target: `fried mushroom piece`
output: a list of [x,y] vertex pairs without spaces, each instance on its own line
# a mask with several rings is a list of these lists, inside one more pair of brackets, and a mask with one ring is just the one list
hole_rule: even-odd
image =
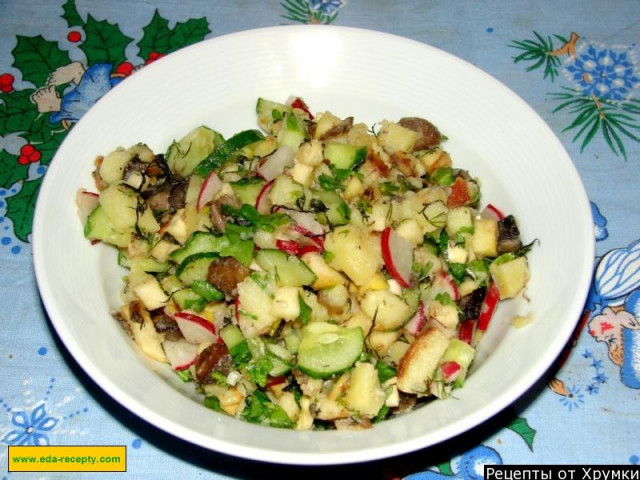
[[513,215],[509,215],[498,222],[498,242],[497,249],[499,254],[512,252],[516,252],[522,248],[522,243],[520,239],[520,233]]
[[242,282],[251,272],[248,268],[233,257],[223,257],[212,262],[209,267],[207,279],[210,283],[227,295],[231,296],[235,293],[238,283]]
[[354,117],[348,117],[332,127],[323,134],[318,140],[324,141],[336,137],[338,137],[346,133],[353,127]]
[[231,372],[233,365],[233,360],[228,349],[224,343],[213,343],[203,350],[198,356],[196,362],[196,379],[202,384],[206,384],[213,383],[212,373],[216,371],[226,376]]
[[414,131],[420,134],[420,136],[413,146],[413,151],[425,150],[433,148],[437,146],[441,143],[441,134],[437,128],[437,127],[427,120],[417,117],[404,117],[397,122],[403,127]]

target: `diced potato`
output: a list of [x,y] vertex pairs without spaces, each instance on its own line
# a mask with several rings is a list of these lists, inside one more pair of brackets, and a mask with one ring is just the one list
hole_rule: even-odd
[[386,355],[389,360],[394,364],[398,365],[408,349],[410,344],[405,341],[399,340],[391,345],[388,350]]
[[281,175],[276,178],[273,186],[269,192],[268,197],[273,205],[278,205],[295,206],[296,200],[304,195],[304,190],[302,185],[286,175]]
[[238,387],[229,387],[216,384],[210,384],[203,387],[207,395],[212,395],[218,398],[221,409],[230,415],[234,416],[245,408],[245,397]]
[[480,256],[493,257],[497,255],[498,227],[498,222],[493,219],[476,218],[474,224],[474,233],[472,239],[472,247],[475,254]]
[[189,236],[189,232],[185,218],[184,209],[180,209],[172,216],[168,226],[165,230],[167,234],[168,233],[177,241],[181,244],[184,244],[187,240]]
[[377,369],[372,363],[357,363],[351,373],[350,383],[344,396],[344,403],[349,410],[356,412],[365,417],[372,418],[376,416],[386,399],[386,395],[380,385]]
[[349,181],[348,181],[343,195],[346,201],[350,201],[350,200],[363,194],[365,190],[364,186],[358,177],[354,175],[350,177]]
[[318,301],[326,306],[336,309],[342,308],[347,305],[350,299],[349,291],[347,289],[344,285],[337,285],[330,288],[320,290],[318,293]]
[[497,287],[500,294],[500,299],[512,298],[519,294],[525,287],[529,279],[529,272],[528,263],[526,257],[518,257],[513,260],[507,262],[496,264],[496,261],[490,265],[490,270],[491,276]]
[[351,226],[343,226],[335,229],[326,236],[325,249],[334,255],[329,264],[336,269],[344,272],[356,285],[361,286],[367,284],[371,279],[383,266],[383,261],[380,248],[380,241],[375,237],[359,227]]
[[147,311],[140,309],[139,312],[143,319],[142,324],[132,320],[131,311],[131,305],[124,305],[120,311],[123,318],[127,321],[129,328],[134,340],[144,354],[157,361],[168,363],[162,344],[165,337],[157,332],[151,319]]
[[271,310],[272,314],[287,321],[294,320],[300,316],[299,290],[295,287],[289,286],[285,286],[277,289],[274,295]]
[[398,389],[403,392],[407,393],[426,394],[429,390],[429,384],[435,372],[441,358],[448,346],[450,341],[445,335],[438,330],[432,328],[427,330],[415,339],[407,351],[400,363],[398,370]]
[[374,319],[374,329],[385,331],[394,330],[400,328],[408,319],[411,314],[411,308],[399,297],[395,295],[388,290],[379,290],[377,291],[371,291],[366,294],[361,302],[361,308],[367,315]]
[[370,317],[361,310],[357,312],[343,324],[347,328],[360,327],[363,333],[363,337],[367,337],[373,325],[373,321],[371,317]]
[[293,167],[289,171],[289,173],[294,180],[305,187],[309,187],[313,179],[314,169],[313,167],[308,165],[296,162]]
[[156,278],[150,275],[146,279],[134,287],[133,286],[133,291],[138,298],[142,301],[145,307],[149,310],[153,310],[165,306],[169,300],[169,298],[162,288],[160,284]]
[[269,294],[264,290],[249,276],[239,283],[237,287],[239,303],[239,325],[245,338],[252,338],[261,335],[266,334],[279,319],[271,312],[272,300]]
[[389,283],[381,272],[378,272],[372,276],[369,282],[362,286],[358,289],[360,294],[363,295],[368,291],[373,290],[385,290],[389,289]]
[[415,218],[411,218],[403,221],[398,225],[395,231],[402,237],[410,241],[415,247],[423,242],[423,231],[419,223]]
[[346,283],[346,280],[342,274],[327,264],[322,255],[315,252],[310,252],[301,257],[302,261],[311,269],[316,276],[316,279],[312,286],[313,289],[318,290],[329,288]]
[[167,261],[170,254],[174,251],[179,248],[179,245],[165,240],[161,240],[154,246],[150,252],[150,255],[156,259],[162,262]]
[[449,244],[447,249],[448,261],[451,263],[456,263],[463,264],[467,262],[468,257],[468,253],[466,249],[458,245]]
[[292,421],[295,422],[297,421],[300,413],[300,408],[296,402],[294,394],[291,392],[283,392],[281,396],[278,399],[278,404],[287,414]]
[[428,312],[430,316],[447,328],[452,330],[456,328],[458,323],[458,313],[456,305],[450,304],[445,305],[434,299],[429,305]]
[[382,331],[372,330],[368,336],[366,341],[370,348],[376,352],[381,357],[386,356],[391,346],[399,339],[402,334],[402,329],[395,331]]
[[319,165],[323,162],[323,156],[322,143],[318,140],[311,140],[313,141],[302,143],[296,153],[296,158],[297,162],[311,167],[315,167]]
[[150,234],[156,233],[160,230],[160,226],[156,220],[151,209],[148,208],[139,216],[137,224],[141,231]]
[[449,153],[439,148],[435,148],[426,152],[420,157],[420,161],[430,175],[434,171],[439,168],[446,168],[451,167],[452,161]]
[[318,114],[316,118],[316,127],[314,133],[314,138],[317,139],[321,138],[324,134],[334,126],[341,122],[341,119],[329,112],[324,112]]
[[380,131],[378,137],[383,146],[389,153],[393,153],[397,151],[407,152],[412,150],[413,146],[420,136],[418,132],[411,130],[393,122],[382,122],[382,126]]
[[312,428],[314,420],[312,415],[310,411],[311,404],[311,400],[306,396],[302,396],[300,400],[300,410],[296,424],[296,430],[309,430]]

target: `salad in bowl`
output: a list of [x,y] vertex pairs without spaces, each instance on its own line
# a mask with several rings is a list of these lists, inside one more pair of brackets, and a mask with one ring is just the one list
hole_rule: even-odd
[[118,264],[126,269],[120,310],[112,313],[147,357],[168,364],[186,382],[194,382],[209,408],[253,423],[293,429],[363,429],[437,398],[446,398],[463,385],[482,337],[499,302],[523,294],[529,279],[527,256],[532,244],[523,244],[515,218],[482,201],[480,181],[467,170],[456,168],[444,146],[447,138],[428,120],[418,117],[384,120],[372,126],[326,112],[312,113],[302,98],[292,97],[283,103],[260,97],[256,105],[258,129],[248,129],[226,138],[209,126],[199,126],[158,154],[142,142],[95,159],[94,188],[78,191],[77,202],[86,238],[118,248]]

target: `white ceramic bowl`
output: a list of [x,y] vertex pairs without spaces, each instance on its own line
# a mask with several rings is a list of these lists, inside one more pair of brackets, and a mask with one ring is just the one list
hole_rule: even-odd
[[[288,26],[249,31],[215,38],[179,51],[135,73],[100,100],[72,130],[59,149],[43,183],[36,210],[33,237],[34,262],[41,295],[55,329],[74,358],[107,393],[148,422],[189,442],[239,457],[290,464],[336,464],[367,461],[401,454],[441,442],[476,426],[509,405],[534,384],[560,353],[579,317],[591,278],[594,249],[590,207],[579,177],[570,158],[550,129],[518,96],[490,76],[454,56],[415,41],[371,31],[327,26]],[[118,293],[122,286],[114,250],[102,245],[92,246],[84,239],[73,201],[78,187],[91,188],[94,157],[142,141],[160,152],[196,125],[205,124],[227,135],[256,126],[255,105],[258,96],[283,101],[291,94],[302,96],[315,111],[330,111],[343,118],[349,115],[368,123],[405,116],[427,117],[449,137],[446,146],[456,164],[481,179],[485,202],[490,202],[517,216],[524,241],[539,240],[530,257],[532,279],[526,291],[530,301],[511,301],[501,305],[481,348],[473,373],[455,398],[436,402],[365,431],[298,432],[251,425],[208,410],[182,390],[171,371],[144,360],[109,313],[118,306]],[[519,330],[510,326],[511,317],[522,310],[535,314],[533,324]]]

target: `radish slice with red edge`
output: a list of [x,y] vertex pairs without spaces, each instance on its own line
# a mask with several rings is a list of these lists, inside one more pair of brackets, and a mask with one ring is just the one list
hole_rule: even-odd
[[460,299],[460,295],[458,287],[453,277],[441,270],[439,274],[434,279],[431,291],[434,299],[437,294],[448,294],[452,300],[457,301]]
[[442,371],[445,382],[449,383],[455,381],[462,371],[462,367],[458,363],[454,361],[443,362],[440,366],[441,371]]
[[412,276],[413,254],[413,245],[410,241],[399,235],[389,226],[383,230],[381,237],[381,246],[383,259],[387,269],[396,281],[404,288],[410,288]]
[[218,337],[215,330],[215,326],[210,322],[204,318],[186,311],[179,311],[172,315],[176,321],[181,332],[187,341],[195,344],[204,343],[212,343],[216,341]]
[[484,331],[487,329],[494,312],[498,303],[499,299],[499,293],[498,289],[493,281],[487,290],[487,294],[482,304],[480,314],[478,320],[478,330]]
[[475,339],[475,334],[477,326],[477,320],[466,320],[460,323],[458,331],[458,339],[474,347]]
[[268,182],[274,179],[284,172],[285,168],[293,166],[294,162],[295,153],[293,149],[287,145],[281,145],[269,156],[265,160],[257,169],[258,173]]
[[426,323],[426,318],[424,304],[422,301],[420,301],[416,312],[414,315],[405,326],[405,331],[414,336],[418,336],[424,327]]
[[276,180],[271,180],[262,187],[259,193],[255,203],[255,208],[259,213],[264,215],[270,213],[272,205],[268,195],[275,181]]
[[300,249],[300,245],[296,241],[290,240],[276,239],[276,248],[290,255],[298,255]]
[[288,210],[284,212],[293,220],[295,224],[293,227],[297,232],[309,237],[322,236],[327,232],[326,227],[318,222],[315,217],[315,214],[311,212],[305,212],[294,210]]
[[498,208],[491,204],[489,204],[481,211],[480,215],[482,218],[489,219],[493,219],[497,221],[501,220],[506,216]]
[[82,223],[82,225],[85,225],[89,216],[95,209],[99,203],[99,194],[91,192],[81,189],[77,191],[76,200],[76,204],[78,208],[78,213]]
[[182,338],[176,341],[164,341],[162,344],[165,354],[171,365],[174,370],[179,371],[187,369],[196,362],[198,351],[198,347],[193,343],[188,342],[186,339]]
[[301,110],[308,116],[309,120],[313,120],[314,117],[309,108],[303,100],[299,97],[292,97],[294,96],[288,98],[288,104],[293,108]]
[[214,170],[207,175],[202,185],[197,199],[196,208],[198,212],[202,210],[204,206],[211,202],[215,196],[223,187],[223,183],[215,172]]

